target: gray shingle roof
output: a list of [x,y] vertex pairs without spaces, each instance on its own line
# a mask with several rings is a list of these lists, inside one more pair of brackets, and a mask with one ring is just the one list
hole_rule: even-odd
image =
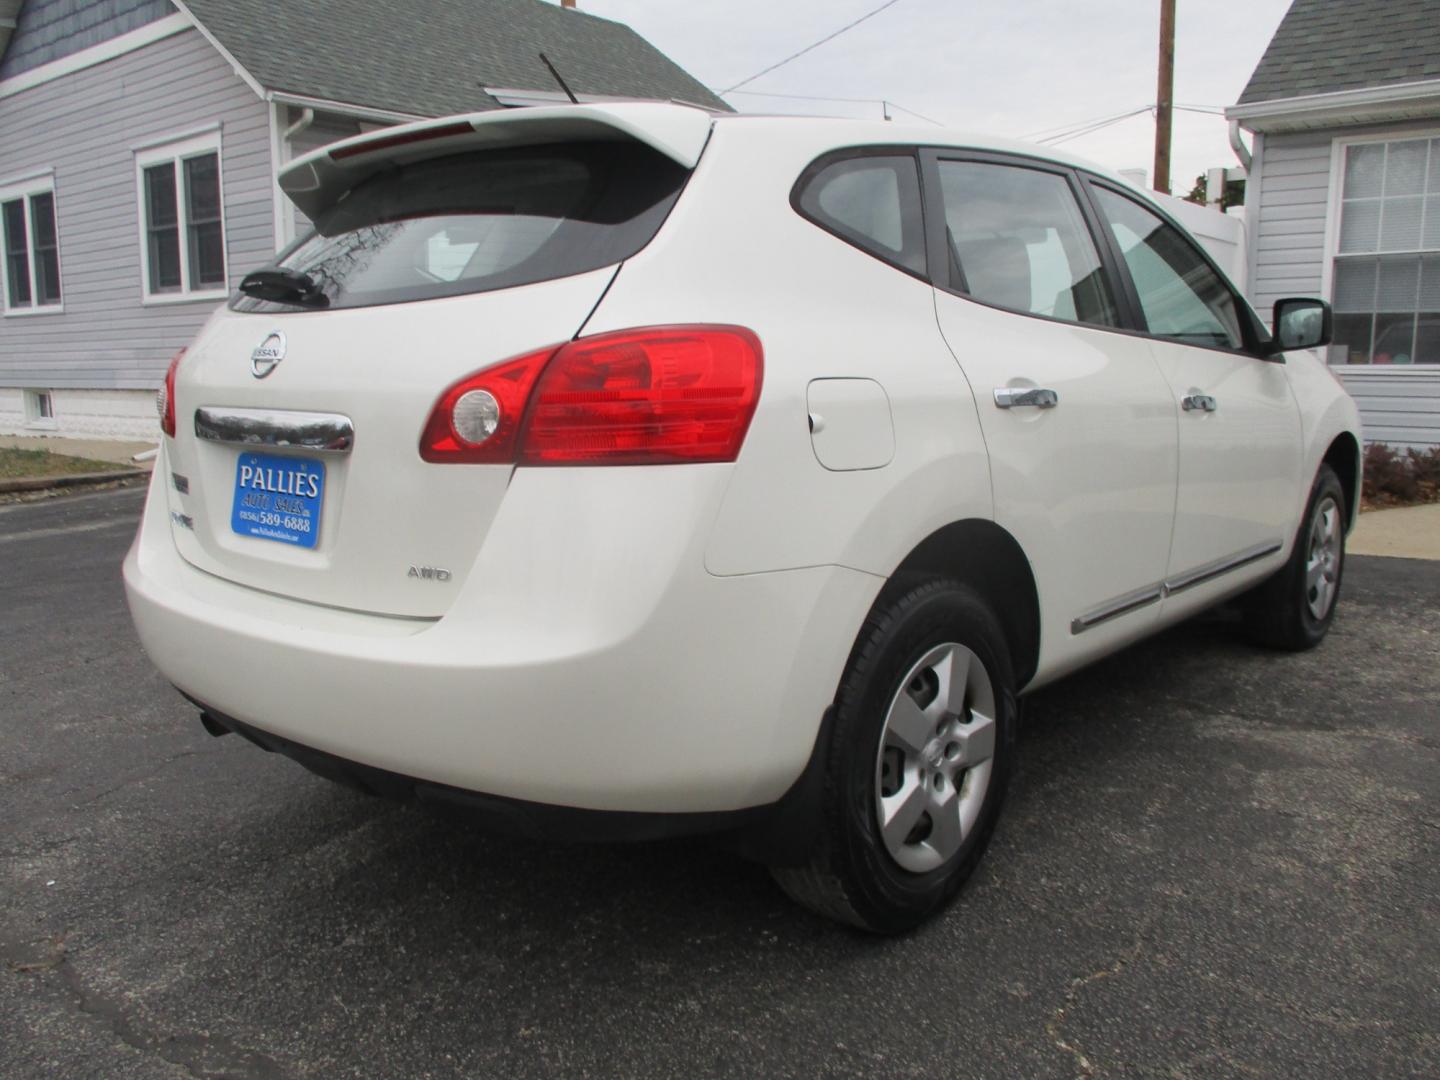
[[0,0],[0,62],[4,59],[15,25],[20,6],[20,0]]
[[1239,100],[1242,104],[1440,78],[1440,0],[1294,0]]
[[481,89],[485,86],[533,90],[559,90],[537,56],[543,50],[576,93],[681,100],[716,108],[728,106],[627,26],[538,0],[412,0],[184,0],[194,17],[267,89],[414,114],[440,115],[492,108],[498,104]]
[[[169,0],[27,0],[0,0],[0,80],[15,76],[138,28],[173,13]],[[13,36],[2,24],[7,17],[15,21]]]

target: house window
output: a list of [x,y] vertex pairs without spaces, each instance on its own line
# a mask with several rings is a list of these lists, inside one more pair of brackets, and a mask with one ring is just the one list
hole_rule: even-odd
[[56,427],[56,419],[52,392],[47,390],[26,390],[24,394],[27,426],[33,428],[52,429]]
[[1383,142],[1356,143],[1345,146],[1338,237],[1333,267],[1332,301],[1335,315],[1331,363],[1403,365],[1440,362],[1440,138],[1412,138]]
[[5,315],[35,314],[61,311],[61,281],[53,178],[48,175],[27,183],[0,188],[0,246],[4,257],[0,264],[0,291],[3,295]]
[[137,151],[136,158],[141,234],[143,290],[148,303],[223,298],[227,286],[219,131],[207,135]]

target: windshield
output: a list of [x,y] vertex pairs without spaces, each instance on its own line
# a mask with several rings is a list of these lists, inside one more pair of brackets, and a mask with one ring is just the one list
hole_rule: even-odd
[[273,284],[266,297],[237,293],[230,306],[239,311],[287,312],[316,307],[349,308],[410,301],[505,288],[577,274],[617,263],[641,249],[655,235],[689,174],[684,168],[640,143],[615,142],[483,151],[398,166],[367,179],[318,217],[314,231],[282,254],[269,270],[282,269],[305,302],[277,300]]

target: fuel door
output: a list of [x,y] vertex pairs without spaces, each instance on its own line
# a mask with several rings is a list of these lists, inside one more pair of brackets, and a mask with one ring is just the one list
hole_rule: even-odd
[[851,471],[877,469],[885,466],[893,459],[895,447],[894,431],[889,399],[881,385],[873,380],[861,378],[827,378],[810,381],[807,390],[807,403],[812,443],[817,460],[825,468],[832,471]]

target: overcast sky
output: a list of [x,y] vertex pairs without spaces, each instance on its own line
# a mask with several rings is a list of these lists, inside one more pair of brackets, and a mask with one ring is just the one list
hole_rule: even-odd
[[[1155,101],[1159,0],[902,0],[828,44],[743,87],[745,91],[886,99],[952,127],[1020,137],[1150,105]],[[716,89],[727,88],[877,7],[883,0],[729,0],[704,4],[679,0],[577,0],[583,10],[627,23],[705,84]],[[1210,107],[1233,105],[1288,7],[1290,0],[1178,0],[1175,102]],[[1236,165],[1222,117],[1177,111],[1172,160],[1173,187],[1182,195],[1207,167]],[[1145,114],[1065,143],[1066,148],[1114,169],[1152,166],[1154,121]],[[880,117],[880,104],[802,101],[737,93],[726,98],[741,111],[798,112]]]

